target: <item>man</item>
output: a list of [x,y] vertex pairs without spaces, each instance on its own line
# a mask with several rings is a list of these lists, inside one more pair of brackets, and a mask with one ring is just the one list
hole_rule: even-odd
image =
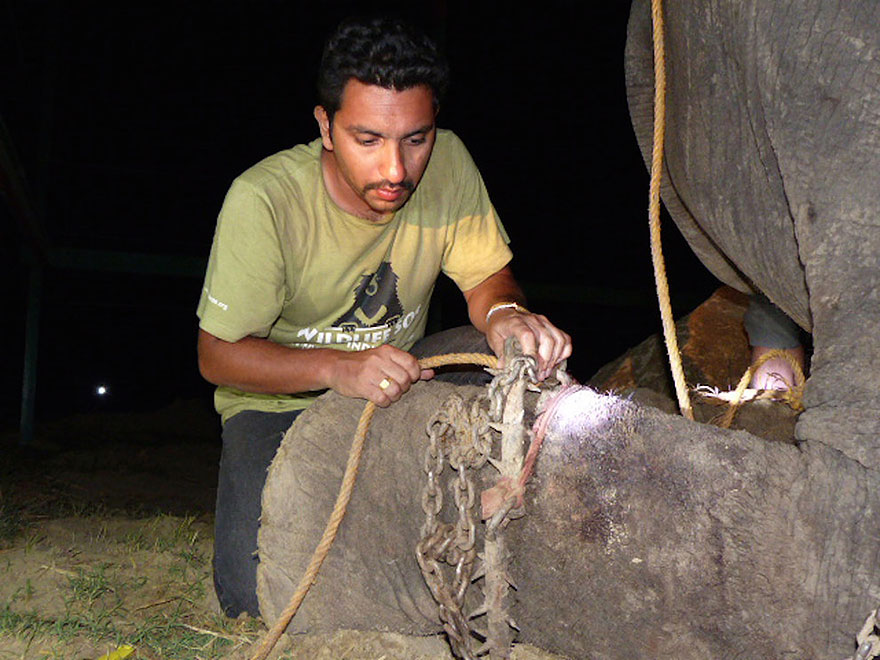
[[323,389],[386,406],[400,398],[415,381],[432,377],[409,351],[424,333],[430,296],[440,271],[450,276],[463,292],[472,324],[499,356],[506,337],[517,336],[525,352],[537,356],[540,379],[571,354],[571,339],[544,317],[530,312],[508,266],[512,254],[478,172],[461,142],[450,132],[436,129],[435,119],[448,74],[446,64],[428,39],[400,21],[378,20],[344,23],[326,44],[318,81],[320,105],[314,109],[321,139],[277,154],[255,165],[234,181],[221,209],[199,309],[199,366],[204,378],[219,386],[214,400],[224,422],[215,532],[215,584],[223,610],[232,617],[243,611],[258,614],[255,593],[256,539],[265,471],[291,422]]

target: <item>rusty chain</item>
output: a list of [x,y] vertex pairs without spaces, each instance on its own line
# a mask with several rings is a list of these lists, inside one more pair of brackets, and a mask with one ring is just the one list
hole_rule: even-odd
[[516,381],[525,379],[529,382],[537,382],[535,359],[530,356],[518,355],[508,360],[508,366],[503,369],[489,370],[496,375],[488,386],[488,398],[490,403],[489,414],[492,421],[497,422],[501,420],[507,393]]
[[[438,613],[454,655],[465,660],[472,660],[488,652],[494,658],[499,648],[509,644],[492,634],[492,621],[488,631],[476,631],[469,620],[494,609],[494,619],[509,620],[501,599],[488,598],[472,612],[464,613],[466,592],[471,582],[491,572],[506,574],[506,566],[497,566],[498,561],[505,563],[506,551],[493,552],[494,562],[490,568],[485,561],[479,575],[474,570],[477,557],[477,494],[473,476],[490,459],[494,437],[501,424],[508,396],[515,384],[536,382],[536,360],[507,348],[507,367],[488,370],[495,376],[489,386],[468,404],[457,394],[451,395],[427,423],[428,445],[425,451],[423,468],[427,479],[421,494],[421,503],[425,516],[416,550],[417,559],[425,581],[438,606]],[[515,507],[516,499],[511,497],[485,524],[483,542],[497,543],[496,536],[507,521],[523,513]],[[455,523],[439,521],[444,501],[441,474],[447,461],[455,473],[448,479],[457,513]],[[476,649],[479,637],[486,641]]]
[[[425,520],[416,552],[418,562],[427,585],[438,605],[438,612],[454,653],[465,660],[475,659],[474,640],[463,608],[465,596],[473,574],[476,552],[475,485],[467,471],[479,469],[488,460],[492,439],[488,416],[480,396],[468,407],[459,395],[451,395],[427,425],[429,444],[425,452],[424,467],[426,482],[421,497]],[[458,518],[455,524],[438,522],[438,516],[443,507],[443,493],[439,478],[447,459],[456,475],[450,482]],[[452,578],[447,579],[443,564],[453,567]]]

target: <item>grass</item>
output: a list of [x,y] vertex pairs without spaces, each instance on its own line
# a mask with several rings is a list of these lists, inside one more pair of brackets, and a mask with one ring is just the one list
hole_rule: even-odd
[[144,526],[125,535],[124,542],[133,550],[150,550],[158,552],[177,551],[183,556],[187,554],[199,541],[200,531],[194,528],[195,516],[187,516],[179,518],[173,516],[159,515],[146,521]]
[[[5,541],[10,547],[4,554],[16,553],[30,570],[39,561],[38,579],[27,577],[0,605],[0,657],[72,657],[65,654],[77,644],[103,650],[91,656],[91,660],[124,643],[137,648],[132,658],[202,660],[227,657],[233,650],[253,642],[259,635],[263,625],[255,619],[230,620],[206,606],[211,584],[209,533],[193,517],[158,516],[126,523],[127,531],[114,530],[107,519],[90,518],[85,526],[93,530],[88,534],[70,534],[71,543],[60,546],[56,538],[47,540],[37,528],[24,535],[22,526]],[[0,579],[17,579],[14,559],[0,557]],[[4,638],[15,640],[23,655],[3,656]],[[45,606],[50,590],[54,590],[54,606]]]
[[214,620],[202,621],[200,626],[189,623],[181,616],[155,615],[139,621],[119,621],[117,612],[99,610],[95,615],[68,614],[60,618],[46,618],[33,611],[21,613],[11,612],[7,606],[0,614],[0,638],[6,634],[26,641],[29,647],[39,648],[39,656],[25,655],[21,657],[63,658],[69,642],[81,637],[88,639],[94,647],[112,649],[126,643],[136,648],[135,658],[188,659],[198,660],[224,657],[236,648],[250,644],[258,637],[260,626],[256,621],[244,626],[232,623],[217,615]]
[[[227,658],[235,650],[256,640],[264,628],[256,619],[229,620],[212,607],[211,527],[204,517],[174,516],[124,504],[138,499],[97,499],[88,491],[70,486],[41,460],[23,454],[0,466],[0,660],[27,658],[68,658],[92,660],[127,643],[136,649],[129,659],[204,660]],[[127,472],[120,468],[119,479],[126,479]]]
[[0,548],[9,547],[16,537],[20,535],[26,524],[21,507],[11,502],[4,498],[2,489],[0,491]]

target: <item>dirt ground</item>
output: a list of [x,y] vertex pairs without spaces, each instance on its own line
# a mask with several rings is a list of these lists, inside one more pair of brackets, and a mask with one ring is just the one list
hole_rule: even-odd
[[[245,617],[233,621],[221,615],[211,581],[213,510],[219,454],[219,426],[208,401],[181,401],[161,410],[145,413],[81,415],[39,426],[35,448],[21,448],[12,432],[0,439],[0,660],[23,658],[122,659],[247,658],[266,630],[262,621]],[[388,633],[341,631],[329,636],[298,636],[279,645],[270,657],[333,660],[440,660],[452,657],[442,637],[417,638]],[[514,647],[514,660],[549,660],[560,657],[523,645]]]

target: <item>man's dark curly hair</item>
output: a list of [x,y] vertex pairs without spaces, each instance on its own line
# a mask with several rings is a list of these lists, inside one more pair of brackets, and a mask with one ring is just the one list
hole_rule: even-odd
[[349,79],[354,78],[363,83],[401,91],[424,84],[433,91],[435,108],[448,87],[449,69],[446,61],[430,38],[413,26],[397,18],[382,17],[366,19],[348,19],[342,23],[326,42],[318,74],[318,100],[331,118],[340,107],[344,88]]

